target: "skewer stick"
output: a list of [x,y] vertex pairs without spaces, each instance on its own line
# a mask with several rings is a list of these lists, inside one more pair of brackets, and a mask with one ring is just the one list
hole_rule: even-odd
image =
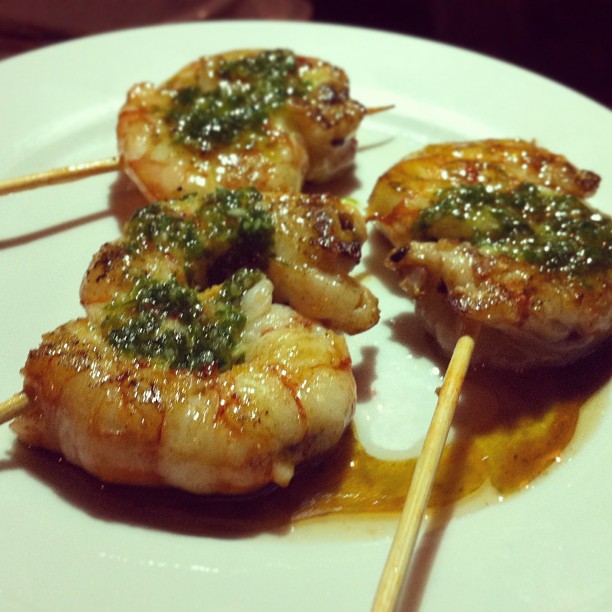
[[394,539],[379,583],[372,610],[376,612],[390,612],[395,609],[406,572],[413,554],[418,533],[429,499],[434,479],[451,424],[476,341],[474,335],[463,335],[457,342],[440,391],[437,404],[420,454],[418,458]]
[[75,164],[9,179],[0,180],[0,195],[4,195],[20,191],[74,180],[120,169],[120,160],[118,156],[108,158],[94,161]]
[[[0,195],[5,195],[21,191],[75,180],[107,172],[119,170],[121,166],[119,157],[115,156],[104,159],[80,163],[12,178],[0,180]],[[394,107],[394,105],[385,105],[387,106],[371,107],[366,109],[366,115],[371,115],[386,111]]]
[[370,107],[366,108],[366,115],[368,116],[380,113],[392,109],[395,105],[391,104],[390,105],[386,105],[377,107]]
[[0,425],[11,420],[24,410],[28,403],[28,399],[25,393],[21,392],[15,394],[10,398],[0,403]]

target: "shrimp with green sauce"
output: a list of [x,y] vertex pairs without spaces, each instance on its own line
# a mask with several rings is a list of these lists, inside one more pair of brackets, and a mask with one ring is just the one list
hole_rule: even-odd
[[[330,196],[263,194],[251,188],[236,190],[220,188],[209,194],[192,194],[177,200],[153,203],[137,211],[118,240],[104,244],[93,258],[81,285],[81,300],[88,317],[69,322],[43,337],[42,345],[30,352],[23,371],[28,407],[11,425],[23,443],[55,450],[104,481],[140,485],[169,485],[197,493],[239,494],[255,491],[269,484],[288,485],[298,465],[325,455],[336,445],[351,420],[355,408],[356,387],[346,340],[336,327],[355,332],[369,328],[379,319],[376,298],[347,274],[359,259],[365,224],[354,207]],[[302,295],[311,291],[313,304]]]
[[297,55],[290,50],[242,50],[204,57],[188,65],[159,87],[146,83],[137,84],[131,89],[119,115],[117,131],[119,149],[123,168],[149,201],[171,199],[197,191],[210,192],[218,186],[233,188],[252,186],[261,191],[300,192],[305,181],[321,183],[333,179],[353,163],[356,147],[355,134],[366,111],[361,104],[350,97],[348,78],[343,70],[321,60]]
[[598,347],[612,336],[612,219],[588,205],[584,199],[594,194],[601,180],[595,173],[577,168],[565,158],[527,141],[507,139],[431,145],[403,159],[380,177],[371,195],[367,214],[395,246],[386,263],[401,276],[401,285],[416,302],[416,313],[447,354],[451,353],[460,334],[477,326],[480,330],[473,362],[509,369],[559,365],[575,361]]
[[105,482],[154,486],[170,486],[196,493],[239,494],[255,491],[270,484],[287,486],[297,465],[326,454],[339,440],[353,415],[356,393],[345,337],[299,314],[287,306],[272,303],[272,284],[261,272],[242,270],[220,285],[201,293],[177,283],[140,277],[130,292],[117,297],[103,309],[98,324],[84,318],[72,321],[44,336],[42,344],[30,353],[24,369],[24,389],[29,399],[28,409],[11,424],[22,443],[54,450]]
[[360,260],[362,246],[367,236],[364,220],[355,205],[332,195],[261,193],[252,188],[232,190],[219,188],[210,194],[192,194],[177,200],[154,203],[138,210],[126,226],[121,239],[104,245],[92,260],[81,288],[81,301],[92,317],[99,306],[107,303],[133,283],[134,276],[153,276],[163,281],[175,276],[182,283],[201,288],[220,282],[241,267],[262,269],[274,283],[275,300],[286,303],[303,315],[317,320],[330,327],[352,334],[367,330],[379,320],[379,311],[376,296],[349,274]]

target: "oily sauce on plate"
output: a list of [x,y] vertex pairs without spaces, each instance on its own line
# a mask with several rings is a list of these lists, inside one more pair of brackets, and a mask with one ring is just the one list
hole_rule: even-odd
[[[581,413],[589,403],[589,399],[609,381],[612,370],[612,357],[605,349],[575,365],[562,368],[545,369],[519,374],[481,369],[469,373],[455,417],[453,440],[447,442],[433,487],[429,506],[440,506],[454,503],[489,485],[502,497],[523,489],[555,462],[562,462],[574,437]],[[318,488],[311,495],[287,491],[283,496],[294,499],[294,518],[304,518],[332,512],[353,513],[400,512],[403,504],[417,457],[399,461],[385,461],[369,456],[351,433],[346,436],[336,456],[311,473],[298,477],[294,483],[296,490],[311,487],[310,481],[319,482]]]
[[[491,501],[491,491],[499,498],[515,493],[528,486],[554,463],[562,463],[567,456],[579,452],[579,443],[588,444],[588,428],[596,425],[596,415],[606,408],[604,390],[612,375],[612,352],[609,345],[572,366],[531,371],[521,374],[480,369],[469,372],[432,491],[430,507],[448,506],[470,498],[477,508]],[[109,520],[118,520],[198,535],[256,533],[262,530],[283,529],[295,522],[318,517],[386,517],[401,512],[417,457],[396,461],[383,460],[367,454],[350,428],[334,451],[316,465],[303,466],[286,489],[270,488],[249,496],[199,496],[171,489],[154,489],[115,485],[103,485],[81,470],[65,463],[61,474],[45,460],[32,460],[32,453],[25,453],[24,460],[31,470],[54,483],[58,490],[91,513]],[[575,437],[580,417],[590,425],[580,428],[581,436]]]

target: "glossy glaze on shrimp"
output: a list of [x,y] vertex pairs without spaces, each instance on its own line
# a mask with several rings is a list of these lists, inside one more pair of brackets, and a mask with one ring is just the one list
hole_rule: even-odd
[[[232,359],[221,367],[213,360],[206,364],[205,350],[194,351],[200,365],[181,363],[181,367],[167,367],[167,358],[187,359],[181,351],[157,350],[161,337],[141,339],[152,351],[146,359],[125,348],[139,348],[125,333],[111,343],[108,329],[85,319],[73,321],[44,336],[41,346],[30,354],[24,370],[24,388],[30,400],[29,408],[11,425],[23,443],[59,451],[70,461],[107,482],[142,485],[167,485],[198,493],[236,494],[253,491],[273,482],[284,487],[291,480],[296,465],[325,453],[336,444],[351,419],[355,402],[355,388],[350,357],[343,337],[303,317],[288,307],[272,303],[272,284],[263,277],[238,296],[239,312],[244,318]],[[197,296],[203,312],[210,310],[221,290],[217,287]],[[167,311],[160,316],[171,331],[181,327]]]
[[326,182],[352,164],[356,148],[355,133],[365,113],[363,106],[350,98],[348,79],[342,70],[318,59],[297,56],[288,50],[245,50],[205,57],[188,65],[158,88],[148,83],[133,86],[120,113],[117,129],[119,148],[124,169],[150,201],[175,198],[196,191],[210,191],[220,185],[231,188],[251,186],[263,191],[300,191],[304,181]]
[[139,210],[127,225],[124,236],[118,241],[104,245],[92,261],[81,288],[81,301],[92,317],[99,306],[107,303],[132,284],[135,276],[148,276],[163,280],[175,277],[181,282],[202,288],[221,281],[241,266],[256,267],[265,271],[275,285],[275,297],[306,316],[347,333],[357,333],[372,327],[379,319],[378,301],[368,289],[348,274],[359,261],[366,234],[365,222],[355,206],[334,196],[319,195],[261,193],[253,189],[228,190],[221,188],[210,194],[193,194],[178,200],[154,203]]
[[600,180],[596,174],[575,168],[567,159],[523,140],[485,140],[487,141],[433,145],[402,160],[380,178],[369,200],[369,215],[397,248],[390,255],[387,264],[401,275],[403,288],[415,299],[417,312],[446,353],[451,353],[460,334],[476,325],[481,329],[473,362],[511,369],[563,364],[578,359],[608,339],[612,332],[612,224],[609,218],[586,205],[582,199],[594,194]]
[[54,449],[105,481],[135,484],[169,485],[200,493],[246,493],[272,483],[287,485],[297,464],[324,454],[336,444],[351,419],[355,403],[355,384],[346,342],[341,334],[285,305],[272,302],[276,292],[308,313],[313,307],[291,283],[293,273],[328,306],[317,304],[317,310],[354,331],[371,326],[379,316],[375,298],[347,275],[358,260],[365,235],[364,221],[353,207],[329,196],[267,195],[250,188],[235,190],[220,188],[209,194],[194,194],[168,202],[156,202],[137,211],[118,240],[103,245],[90,264],[80,290],[88,318],[73,321],[46,335],[39,349],[31,351],[23,371],[29,407],[12,425],[23,443]]

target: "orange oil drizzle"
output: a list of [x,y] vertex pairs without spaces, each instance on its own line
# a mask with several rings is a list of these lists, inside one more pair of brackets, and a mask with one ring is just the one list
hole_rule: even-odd
[[[606,385],[612,372],[612,354],[601,352],[574,366],[534,371],[525,374],[503,373],[483,369],[469,373],[455,417],[453,441],[446,445],[432,492],[430,507],[452,504],[488,488],[505,497],[526,487],[554,463],[562,462],[574,437],[580,416],[589,399]],[[288,488],[264,492],[249,499],[216,498],[200,499],[197,503],[199,516],[221,529],[251,529],[274,528],[304,519],[325,516],[389,515],[401,511],[416,458],[399,461],[380,460],[367,454],[350,429],[333,453],[318,464],[299,471]]]
[[[525,488],[554,463],[562,462],[574,437],[581,413],[588,400],[609,381],[612,370],[612,358],[604,352],[571,367],[540,370],[522,374],[495,372],[483,369],[469,373],[454,423],[454,440],[446,445],[432,491],[430,506],[441,506],[454,503],[490,484],[500,496],[506,496]],[[351,513],[398,512],[402,509],[416,458],[401,461],[383,461],[367,455],[354,436],[348,435],[343,442],[335,467],[322,467],[318,478],[327,484],[307,502],[296,506],[296,517],[302,517],[336,512]],[[325,473],[340,470],[333,478]]]
[[[453,439],[446,446],[432,491],[430,507],[449,506],[467,498],[489,501],[491,491],[504,497],[521,490],[535,480],[554,463],[562,462],[568,455],[580,452],[580,444],[588,444],[588,427],[580,426],[581,435],[575,436],[580,418],[596,427],[596,419],[588,419],[606,407],[603,393],[596,402],[588,402],[609,383],[612,372],[612,352],[609,347],[571,367],[534,371],[519,375],[481,369],[468,374],[453,425]],[[325,516],[333,517],[388,516],[399,512],[403,506],[416,458],[399,461],[380,460],[367,454],[350,429],[332,453],[316,465],[303,466],[286,489],[272,488],[247,497],[200,496],[174,490],[102,485],[103,495],[96,480],[74,467],[64,464],[74,478],[59,475],[56,464],[48,469],[48,476],[65,495],[87,507],[92,514],[188,533],[230,535],[285,529],[295,522]]]

